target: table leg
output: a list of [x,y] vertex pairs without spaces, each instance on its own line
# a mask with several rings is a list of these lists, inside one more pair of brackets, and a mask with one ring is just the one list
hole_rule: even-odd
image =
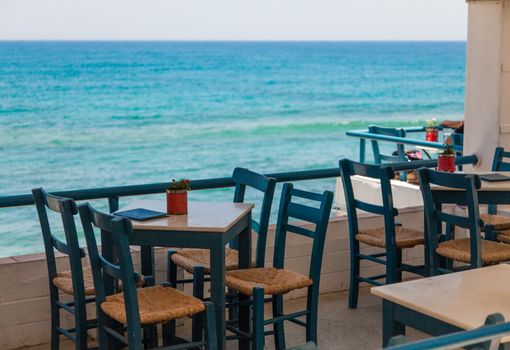
[[387,300],[383,300],[383,347],[386,347],[388,345],[389,341],[393,336],[400,335],[405,335],[405,325],[395,320],[395,308],[393,303]]
[[223,243],[221,235],[217,235],[217,237],[212,237],[210,253],[211,277],[211,301],[213,302],[215,309],[216,322],[218,346],[218,350],[224,350],[225,348],[226,325],[225,318],[225,247]]
[[154,285],[155,283],[155,269],[154,250],[152,246],[141,246],[141,252],[140,250],[141,260],[141,271],[142,275],[147,276],[151,276],[154,280]]
[[[243,230],[239,236],[239,259],[238,264],[240,269],[245,268],[250,268],[252,261],[251,234],[251,214],[247,216],[248,222],[247,227]],[[239,307],[239,329],[244,332],[251,333],[251,320],[250,313],[251,309],[250,306],[245,304]],[[239,339],[239,349],[250,349],[250,340],[246,339]],[[249,297],[239,293],[239,301],[242,302],[250,299]]]

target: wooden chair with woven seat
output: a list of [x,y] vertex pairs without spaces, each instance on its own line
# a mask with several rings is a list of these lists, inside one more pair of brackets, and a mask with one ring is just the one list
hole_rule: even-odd
[[[371,165],[354,162],[344,158],[340,163],[340,170],[345,198],[346,207],[349,225],[350,265],[349,308],[356,308],[358,302],[359,284],[363,282],[378,286],[384,284],[379,279],[385,278],[386,285],[397,282],[402,280],[402,270],[423,275],[424,271],[423,266],[415,266],[402,263],[402,250],[424,244],[424,233],[418,230],[408,228],[396,223],[396,219],[399,211],[394,207],[391,182],[395,175],[394,170],[389,166]],[[351,176],[362,176],[380,180],[382,205],[364,202],[355,197]],[[358,210],[383,216],[384,220],[384,226],[369,229],[360,229],[358,223]],[[360,276],[360,264],[361,260],[368,260],[386,266],[386,273],[368,277]],[[372,254],[363,254],[360,250],[360,243],[367,245],[384,249],[384,252]],[[385,260],[380,258],[385,256]]]
[[[488,213],[479,215],[486,225],[492,225],[496,231],[510,230],[510,216],[498,215],[497,212],[497,205],[492,204],[488,206]],[[510,162],[505,162],[505,158],[510,158],[510,152],[505,152],[504,148],[498,147],[495,151],[492,167],[492,171],[505,172],[510,170]],[[508,242],[510,237],[508,234],[504,234],[502,242]]]
[[[217,349],[214,311],[212,303],[203,303],[200,299],[188,295],[166,284],[137,289],[136,285],[141,277],[134,269],[129,244],[128,236],[133,234],[133,227],[129,219],[111,215],[97,211],[88,204],[79,205],[79,211],[86,238],[96,294],[96,306],[99,341],[99,349],[107,349],[127,346],[131,350],[142,350],[142,327],[152,327],[158,324],[162,324],[178,318],[200,314],[205,318],[205,340],[200,340],[189,342],[172,334],[172,343],[181,343],[164,349],[188,349],[206,346],[207,349]],[[114,244],[114,250],[118,261],[118,265],[99,253],[95,236],[94,228],[100,229],[102,235],[110,235]],[[123,292],[113,293],[113,279],[118,279],[122,281]],[[144,343],[157,344],[157,340],[150,339]],[[127,337],[123,335],[127,330]]]
[[[248,335],[232,325],[226,327],[240,338],[252,340],[253,349],[258,350],[263,349],[265,336],[264,325],[273,324],[276,350],[285,350],[284,321],[290,321],[296,324],[306,327],[306,342],[317,342],[317,316],[320,278],[324,245],[333,199],[333,193],[329,191],[320,194],[294,189],[292,184],[285,183],[283,187],[280,203],[276,230],[274,254],[272,267],[259,267],[226,271],[226,284],[229,288],[237,290],[243,295],[251,298],[253,312],[252,321],[252,333]],[[309,275],[304,275],[285,269],[284,264],[286,239],[289,232],[313,239]],[[283,295],[293,290],[308,288],[306,310],[285,314],[283,308]],[[264,320],[264,295],[271,295],[273,312],[273,318]],[[301,220],[315,225],[313,230],[289,223],[289,218]],[[294,198],[304,199],[319,205],[319,207],[292,202]],[[302,316],[306,316],[306,321],[298,320]]]
[[[478,198],[478,191],[482,185],[478,175],[468,174],[457,174],[441,172],[421,167],[418,171],[424,206],[426,225],[426,241],[429,262],[428,273],[432,275],[451,272],[451,269],[440,267],[439,262],[440,257],[467,264],[473,269],[485,265],[496,264],[501,262],[510,261],[510,245],[500,243],[485,239],[481,237],[481,228],[484,223],[480,218]],[[465,191],[468,216],[464,216],[448,213],[443,210],[441,201],[430,186],[435,185]],[[469,237],[456,239],[447,235],[441,235],[441,227],[443,222],[447,224],[458,226],[469,230]],[[486,232],[494,232],[494,225],[485,225]]]
[[[45,250],[49,282],[49,292],[51,315],[51,350],[59,349],[60,334],[74,341],[76,349],[87,349],[87,330],[96,327],[95,320],[87,320],[86,309],[86,304],[94,301],[95,292],[93,282],[91,268],[82,266],[82,260],[86,255],[85,250],[79,246],[78,237],[74,219],[78,212],[76,204],[73,199],[60,197],[49,194],[40,188],[32,190],[34,200],[41,228]],[[61,240],[52,233],[47,209],[60,215],[63,227],[65,242]],[[70,270],[58,272],[55,256],[55,249],[69,257]],[[71,329],[62,328],[60,322],[60,309],[69,312],[74,316],[75,327]],[[72,302],[64,302],[60,300],[59,291],[72,296]]]

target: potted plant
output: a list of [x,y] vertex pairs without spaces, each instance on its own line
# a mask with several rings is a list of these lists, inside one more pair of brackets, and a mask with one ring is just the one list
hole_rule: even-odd
[[451,173],[455,172],[455,152],[451,144],[446,144],[445,143],[443,152],[438,155],[438,171],[451,172]]
[[167,203],[167,214],[178,215],[187,214],[188,210],[187,191],[190,190],[190,180],[182,178],[178,181],[173,179],[166,191]]
[[438,140],[438,135],[439,129],[437,121],[435,118],[433,118],[427,120],[426,133],[426,141],[435,142],[439,141]]

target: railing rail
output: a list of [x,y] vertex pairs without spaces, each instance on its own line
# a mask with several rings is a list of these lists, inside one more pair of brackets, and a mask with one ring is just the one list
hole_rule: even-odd
[[[360,149],[359,158],[360,162],[365,162],[366,156],[366,140],[375,141],[382,141],[389,142],[406,145],[416,146],[433,149],[442,149],[444,144],[437,142],[433,142],[415,139],[384,135],[371,133],[366,130],[352,130],[345,132],[347,136],[355,137],[360,139]],[[426,127],[412,127],[410,128],[404,128],[406,131],[406,133],[411,133],[424,132]],[[452,145],[453,149],[458,152],[462,152],[464,147],[457,145]]]
[[[107,198],[112,212],[118,209],[118,201],[120,197],[124,197],[164,193],[169,183],[153,183],[149,184],[130,185],[111,187],[72,190],[52,192],[55,195],[72,198],[76,200],[87,200]],[[287,172],[271,173],[265,175],[273,178],[280,182],[314,180],[339,177],[339,167],[328,168]],[[225,188],[235,186],[231,177],[216,178],[195,180],[191,182],[191,190],[199,190]],[[0,208],[11,207],[28,206],[34,204],[31,193],[18,195],[4,196],[0,197]],[[390,164],[396,170],[410,170],[422,167],[433,167],[437,166],[437,160],[425,160],[423,161],[418,161]],[[476,164],[478,160],[475,155],[456,157],[456,165]]]

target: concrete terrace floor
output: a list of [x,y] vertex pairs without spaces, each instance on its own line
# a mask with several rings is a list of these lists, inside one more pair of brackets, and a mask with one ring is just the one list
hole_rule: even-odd
[[[347,304],[348,293],[344,292],[325,294],[321,295],[319,306],[319,325],[318,329],[319,347],[322,350],[376,349],[380,349],[382,340],[382,304],[380,298],[370,295],[369,288],[363,288],[360,293],[358,309],[354,310],[348,309]],[[288,322],[285,324],[287,348],[305,343],[305,333],[304,328]],[[299,311],[304,307],[306,300],[303,298],[285,302],[285,312]],[[427,336],[408,328],[407,333],[410,340],[422,339]],[[184,327],[179,327],[177,332],[184,336],[189,334],[189,322],[186,322]],[[64,350],[72,349],[72,343],[63,340],[60,349]],[[266,337],[266,349],[274,349],[272,337]],[[50,349],[49,345],[42,345],[23,349],[37,350]],[[227,349],[237,349],[237,341],[232,341],[227,343]],[[270,308],[266,308],[266,316],[270,316]]]

